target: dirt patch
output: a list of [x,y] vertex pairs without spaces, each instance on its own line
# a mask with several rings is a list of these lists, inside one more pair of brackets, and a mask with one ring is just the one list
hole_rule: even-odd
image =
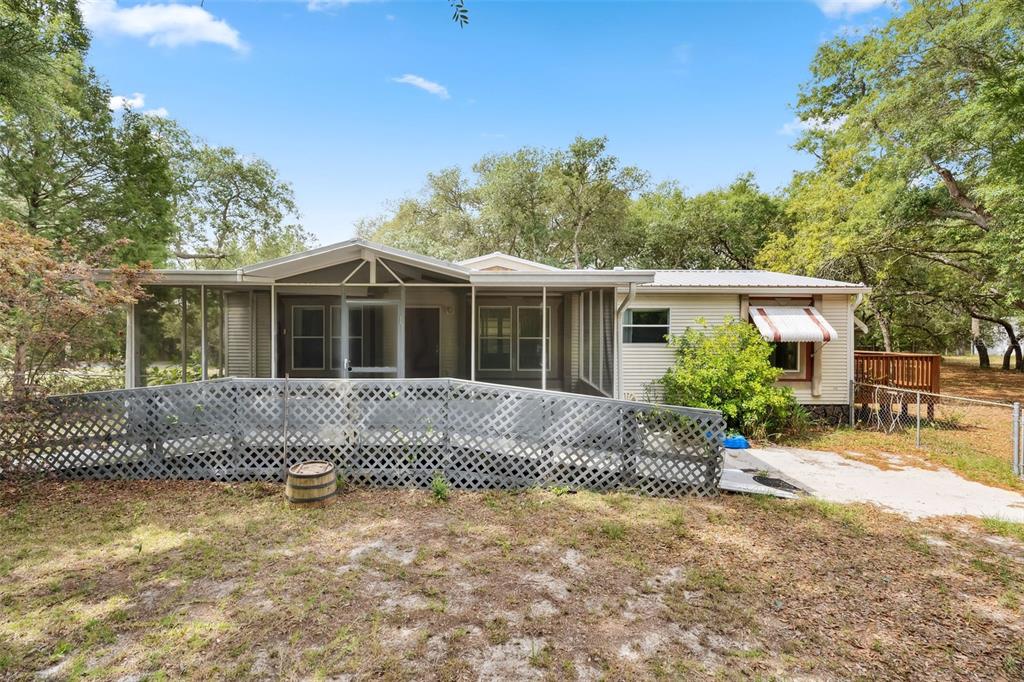
[[[437,504],[425,491],[348,491],[333,507],[296,512],[277,495],[249,495],[243,486],[168,483],[97,483],[74,486],[42,484],[3,494],[0,532],[0,678],[22,679],[42,672],[57,680],[84,675],[106,680],[146,678],[505,679],[929,678],[1019,679],[1024,667],[1024,549],[1014,526],[985,527],[981,522],[959,519],[916,523],[869,508],[729,496],[714,500],[657,500],[622,495],[456,492],[447,504]],[[138,537],[157,539],[125,552]]]

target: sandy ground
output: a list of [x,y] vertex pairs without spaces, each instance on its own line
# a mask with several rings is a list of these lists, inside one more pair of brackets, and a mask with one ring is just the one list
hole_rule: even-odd
[[872,503],[914,519],[936,516],[962,515],[1024,522],[1024,496],[1018,493],[969,481],[946,469],[925,469],[903,465],[895,458],[892,467],[882,469],[867,463],[846,458],[836,453],[792,448],[773,447],[744,450],[727,450],[726,466],[731,468],[764,470],[794,484],[813,496],[829,501],[842,503],[859,502]]
[[329,508],[293,509],[287,505],[280,485],[97,481],[0,486],[0,680],[416,680],[456,681],[526,679],[565,680],[1024,680],[1024,533],[968,518],[911,520],[868,506],[744,495],[676,499],[535,490],[504,493],[456,491],[444,503],[422,490],[348,489]]

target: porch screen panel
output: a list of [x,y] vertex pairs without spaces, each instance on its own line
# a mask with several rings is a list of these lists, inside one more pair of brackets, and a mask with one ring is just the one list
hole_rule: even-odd
[[479,339],[478,360],[480,370],[512,370],[512,308],[508,306],[492,307],[480,306],[478,323],[479,327],[478,335]]
[[[397,356],[398,346],[397,340],[399,307],[396,303],[354,299],[349,301],[348,340],[348,357],[350,364],[350,372],[359,377],[393,377],[397,375],[398,360]],[[334,339],[334,344],[340,347],[340,339]],[[340,336],[340,323],[335,333]]]
[[208,377],[212,379],[224,376],[226,372],[224,343],[225,339],[225,332],[223,328],[224,314],[224,291],[207,287],[206,296],[207,353]]
[[139,375],[137,379],[137,386],[145,386],[180,383],[181,377],[181,327],[182,323],[181,306],[182,288],[158,286],[146,289],[149,297],[142,300],[136,305],[136,326]]

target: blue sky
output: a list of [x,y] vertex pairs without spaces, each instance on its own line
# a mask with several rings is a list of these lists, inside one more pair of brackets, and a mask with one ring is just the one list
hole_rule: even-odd
[[625,162],[649,170],[654,181],[674,179],[692,193],[726,184],[739,174],[751,170],[765,190],[785,185],[793,171],[811,162],[789,148],[794,140],[792,104],[818,44],[840,32],[879,22],[892,10],[880,0],[791,0],[787,2],[611,2],[467,1],[472,22],[463,30],[451,22],[446,1],[412,2],[248,2],[208,0],[204,3],[139,5],[111,0],[83,0],[83,14],[95,34],[90,60],[118,97],[128,98],[137,109],[170,115],[207,141],[266,158],[294,187],[304,224],[324,244],[352,236],[356,219],[381,213],[389,202],[419,192],[427,172],[456,164],[467,168],[482,155],[526,146],[563,147],[576,136],[608,135],[611,151]]

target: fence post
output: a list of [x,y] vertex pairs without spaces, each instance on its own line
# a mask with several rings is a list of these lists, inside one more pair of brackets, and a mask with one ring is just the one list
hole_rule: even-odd
[[921,447],[921,392],[917,390],[916,395],[916,446],[919,450]]
[[288,470],[288,403],[289,395],[288,374],[286,373],[283,381],[282,394],[282,470],[281,472],[282,480],[287,480]]
[[1014,401],[1012,409],[1012,435],[1013,463],[1014,473],[1019,476],[1024,475],[1024,471],[1022,471],[1021,452],[1021,404]]

